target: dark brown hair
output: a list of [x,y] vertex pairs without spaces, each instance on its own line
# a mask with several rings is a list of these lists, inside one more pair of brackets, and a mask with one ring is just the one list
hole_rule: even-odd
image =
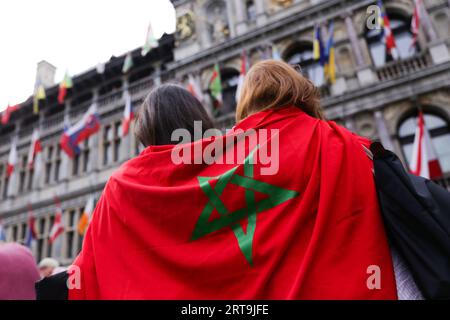
[[257,63],[251,68],[246,76],[237,108],[236,113],[236,119],[238,122],[252,114],[263,110],[292,105],[301,109],[311,116],[321,119],[324,118],[320,104],[320,95],[318,90],[311,81],[302,75],[287,63],[280,61],[268,60]]
[[175,144],[171,140],[172,132],[177,129],[186,129],[190,132],[192,137],[194,136],[194,121],[202,121],[202,135],[205,130],[214,128],[213,122],[200,102],[188,91],[179,85],[171,84],[164,84],[153,89],[148,95],[141,106],[137,114],[135,133],[139,141],[146,147],[150,145],[164,145]]

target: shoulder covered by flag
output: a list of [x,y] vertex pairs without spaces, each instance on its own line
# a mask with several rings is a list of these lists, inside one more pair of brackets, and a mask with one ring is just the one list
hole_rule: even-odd
[[[379,210],[370,163],[357,136],[331,122],[314,119],[295,107],[287,107],[276,111],[266,111],[251,115],[225,136],[201,140],[187,145],[148,147],[136,158],[125,163],[110,179],[93,213],[90,226],[87,230],[82,251],[74,263],[81,271],[81,288],[70,290],[69,299],[346,299],[396,299],[396,290],[391,258]],[[367,284],[368,269],[373,264],[383,269],[380,290],[370,290]],[[199,161],[197,150],[204,153],[215,149],[214,162]],[[173,158],[181,150],[185,162]],[[229,144],[227,139],[236,140],[238,144]],[[198,164],[187,164],[189,159]]]

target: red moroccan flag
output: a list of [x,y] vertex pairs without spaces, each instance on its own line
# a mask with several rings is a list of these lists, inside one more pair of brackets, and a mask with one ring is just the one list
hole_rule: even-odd
[[[391,257],[377,200],[371,164],[361,145],[369,142],[359,138],[335,123],[314,119],[295,107],[288,107],[275,111],[264,111],[248,117],[227,135],[176,146],[152,146],[144,150],[138,157],[127,162],[111,177],[96,207],[80,253],[70,274],[79,277],[79,286],[70,289],[69,299],[396,299],[396,289]],[[216,158],[207,160],[199,157],[202,150],[204,155],[213,154]],[[245,140],[242,131],[251,137]]]

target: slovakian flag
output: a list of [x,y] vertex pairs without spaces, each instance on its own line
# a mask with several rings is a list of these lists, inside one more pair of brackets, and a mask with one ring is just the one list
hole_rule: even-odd
[[242,53],[241,60],[241,68],[239,77],[238,84],[236,92],[236,102],[238,102],[240,97],[245,78],[249,68],[247,53],[246,54],[245,48]]
[[422,111],[420,111],[418,117],[412,156],[410,166],[410,172],[415,175],[430,179],[436,179],[442,177],[443,173],[429,133],[426,127],[424,116]]
[[35,215],[32,209],[31,204],[28,204],[28,218],[27,233],[25,241],[25,245],[30,248],[31,248],[33,240],[37,240],[37,235],[35,223]]
[[78,226],[78,232],[82,237],[85,233],[89,224],[94,208],[94,198],[90,196],[85,206],[82,214],[79,221]]
[[79,143],[85,140],[100,130],[100,122],[99,118],[97,114],[97,109],[96,104],[93,104],[76,124],[70,127],[66,126],[60,140],[60,146],[66,153],[71,159],[80,152]]
[[188,81],[187,90],[202,103],[204,102],[204,96],[200,85],[197,80],[196,80],[192,74],[189,74],[188,77]]
[[[109,179],[96,206],[83,241],[83,248],[74,262],[80,274],[80,285],[69,288],[69,299],[216,299],[220,300],[277,299],[397,299],[397,291],[390,250],[378,202],[371,164],[361,145],[369,146],[370,142],[331,122],[319,120],[308,115],[297,107],[291,106],[252,114],[223,136],[213,137],[186,144],[146,148],[141,155],[126,162]],[[293,162],[299,166],[294,171]]]
[[58,99],[59,104],[64,104],[65,99],[69,91],[73,86],[73,82],[72,79],[68,73],[66,72],[64,77],[62,81],[59,86]]
[[414,0],[414,5],[415,3],[413,16],[411,22],[411,31],[413,36],[412,39],[411,44],[411,48],[415,47],[418,37],[420,31],[421,15],[421,10],[422,0]]
[[131,96],[128,91],[125,91],[124,94],[125,104],[124,108],[124,112],[122,122],[122,137],[125,137],[129,132],[130,125],[132,121],[134,118],[134,114],[132,104],[132,100]]
[[397,60],[399,56],[396,43],[395,38],[390,25],[390,21],[383,4],[381,0],[378,0],[378,5],[380,14],[379,21],[380,26],[381,30],[380,34],[386,46],[386,55],[392,59]]
[[28,155],[28,166],[30,169],[34,167],[34,164],[37,157],[42,151],[42,148],[40,139],[39,130],[38,129],[34,129],[31,139],[30,147]]
[[215,101],[214,105],[216,108],[221,106],[223,104],[222,85],[220,69],[218,63],[214,64],[214,69],[209,83],[209,87],[211,94]]
[[13,173],[18,162],[17,147],[17,136],[15,139],[14,137],[11,143],[11,146],[9,155],[8,160],[6,174],[7,177],[10,177]]
[[6,109],[2,112],[1,117],[1,123],[4,125],[8,123],[10,118],[11,114],[21,108],[19,104],[11,106],[9,104]]
[[54,221],[49,234],[49,243],[51,244],[63,233],[65,228],[64,227],[62,215],[62,209],[61,204],[58,198],[56,197],[54,198],[56,213],[55,211],[55,216]]

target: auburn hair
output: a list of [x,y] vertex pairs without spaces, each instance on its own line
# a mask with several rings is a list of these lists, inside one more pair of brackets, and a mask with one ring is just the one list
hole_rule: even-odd
[[299,108],[311,116],[321,119],[325,119],[320,104],[320,94],[318,88],[308,79],[299,73],[295,68],[284,62],[273,60],[266,60],[257,63],[250,69],[245,78],[239,99],[236,112],[236,117],[237,123],[252,114],[260,111],[287,106],[294,106]]

